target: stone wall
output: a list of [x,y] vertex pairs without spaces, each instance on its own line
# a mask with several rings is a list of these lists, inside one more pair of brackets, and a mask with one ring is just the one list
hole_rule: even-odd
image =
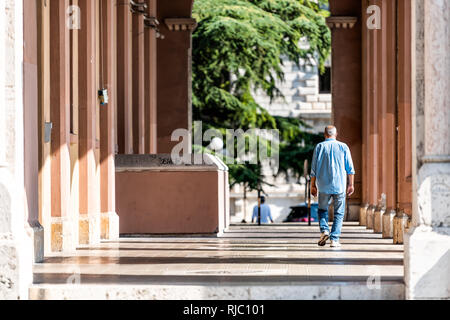
[[416,0],[413,9],[413,51],[415,55],[413,59],[413,146],[413,177],[414,184],[412,226],[405,236],[405,271],[406,299],[450,299],[450,184],[450,142],[448,138],[450,125],[450,80],[448,76],[450,72],[450,5],[448,1],[426,0]]
[[23,43],[22,28],[23,15],[22,8],[22,1],[6,0],[0,2],[0,47],[2,66],[0,81],[0,135],[2,139],[0,149],[0,300],[7,299],[28,299],[28,289],[32,279],[32,250],[31,233],[28,228],[27,215],[25,210],[24,177],[24,144],[22,82]]

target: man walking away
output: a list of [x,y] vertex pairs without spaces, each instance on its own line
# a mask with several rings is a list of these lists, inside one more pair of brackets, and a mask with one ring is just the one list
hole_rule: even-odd
[[[265,197],[263,196],[260,197],[261,205],[261,223],[269,223],[269,221],[273,223],[274,222],[272,217],[270,207],[266,204],[265,203]],[[253,208],[252,223],[256,220],[257,222],[258,218],[258,205],[257,205]]]
[[[317,145],[314,151],[311,170],[311,194],[316,197],[319,189],[319,204],[318,211],[321,236],[318,245],[325,246],[328,239],[331,239],[331,247],[341,247],[339,240],[345,212],[345,205],[346,195],[351,196],[354,191],[354,178],[355,172],[350,151],[346,144],[336,140],[337,136],[337,129],[333,126],[327,126],[325,129],[325,141]],[[334,219],[331,234],[328,225],[328,208],[331,198],[333,198],[334,204]]]

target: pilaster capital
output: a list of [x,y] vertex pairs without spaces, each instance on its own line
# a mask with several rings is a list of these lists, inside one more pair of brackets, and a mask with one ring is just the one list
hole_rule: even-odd
[[191,18],[168,18],[164,20],[164,22],[170,31],[189,31],[193,32],[197,26],[197,23],[195,19]]
[[354,27],[357,22],[358,18],[357,17],[347,16],[332,16],[328,18],[327,17],[326,22],[327,24],[330,29],[350,29]]

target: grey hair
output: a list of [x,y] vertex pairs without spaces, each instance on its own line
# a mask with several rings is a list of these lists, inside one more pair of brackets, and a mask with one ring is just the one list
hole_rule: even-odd
[[329,136],[335,136],[337,135],[337,131],[336,127],[332,126],[327,126],[325,129],[326,134]]

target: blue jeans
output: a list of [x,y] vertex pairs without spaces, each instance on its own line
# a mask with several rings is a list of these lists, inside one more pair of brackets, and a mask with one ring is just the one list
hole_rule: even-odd
[[[330,194],[319,193],[319,198],[318,211],[320,231],[323,232],[327,231],[330,233],[330,240],[338,241],[340,236],[345,212],[345,205],[346,195],[345,193],[332,195]],[[328,209],[330,201],[332,197],[334,201],[334,219],[331,234],[328,225],[329,216],[328,218]]]

